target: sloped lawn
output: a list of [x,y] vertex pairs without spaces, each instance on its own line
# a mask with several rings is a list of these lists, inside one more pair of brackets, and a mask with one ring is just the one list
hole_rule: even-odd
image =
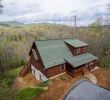
[[17,93],[12,99],[15,100],[32,100],[32,98],[39,95],[39,94],[43,92],[43,89],[39,88],[26,88],[22,90]]
[[10,71],[6,72],[5,73],[0,75],[0,100],[9,100],[9,96],[11,85],[16,77],[19,73],[21,69],[21,66],[20,68],[14,69]]
[[38,84],[40,85],[33,88],[30,88],[26,87],[28,88],[23,88],[23,89],[16,91],[18,90],[14,91],[11,91],[11,87],[14,82],[14,81],[21,70],[22,67],[15,69],[4,73],[4,75],[0,75],[0,100],[32,100],[33,97],[38,95],[43,92],[42,84]]

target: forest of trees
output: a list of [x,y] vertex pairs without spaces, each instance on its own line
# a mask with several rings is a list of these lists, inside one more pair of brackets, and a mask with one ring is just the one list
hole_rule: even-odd
[[9,70],[9,69],[18,67],[25,64],[28,60],[29,59],[28,56],[29,51],[33,41],[39,39],[57,38],[61,38],[61,33],[65,33],[65,38],[67,34],[68,37],[69,32],[71,29],[70,27],[57,25],[49,24],[40,24],[38,25],[28,25],[20,27],[2,27],[1,25],[0,30],[0,58],[3,66],[5,70]]
[[[98,19],[88,27],[79,27],[74,33],[74,28],[63,25],[51,24],[43,24],[27,25],[20,27],[0,27],[0,57],[2,64],[3,67],[5,71],[14,68],[18,67],[25,64],[28,60],[29,59],[28,54],[31,47],[32,43],[34,40],[43,39],[69,38],[77,38],[90,44],[90,46],[89,48],[92,53],[99,57],[99,61],[100,60],[102,65],[108,67],[110,66],[109,60],[110,58],[110,41],[109,43],[110,35],[110,30],[109,28],[110,26],[102,26],[99,19]],[[107,61],[102,61],[105,60]]]

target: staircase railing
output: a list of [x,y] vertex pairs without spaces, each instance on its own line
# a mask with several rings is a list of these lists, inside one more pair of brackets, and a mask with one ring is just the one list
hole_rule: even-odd
[[25,64],[21,71],[19,75],[22,77],[23,77],[31,70],[30,63],[29,61],[26,65]]

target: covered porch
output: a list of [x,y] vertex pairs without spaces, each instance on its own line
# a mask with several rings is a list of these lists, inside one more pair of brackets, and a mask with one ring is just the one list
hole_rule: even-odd
[[83,75],[88,72],[92,70],[95,66],[97,60],[97,56],[96,58],[95,56],[88,53],[80,55],[76,56],[73,56],[75,57],[65,59],[66,63],[66,73],[73,77],[79,75]]
[[83,67],[82,66],[78,67],[76,67],[76,68],[67,63],[66,66],[66,73],[73,77],[79,75],[84,75]]

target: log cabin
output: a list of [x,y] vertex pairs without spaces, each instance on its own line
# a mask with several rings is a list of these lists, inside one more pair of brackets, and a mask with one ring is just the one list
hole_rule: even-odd
[[25,76],[30,70],[32,72],[32,76],[33,74],[37,80],[46,81],[49,79],[54,78],[65,73],[69,74],[70,76],[74,77],[74,75],[80,74],[84,74],[84,71],[85,69],[91,71],[95,66],[98,58],[95,56],[89,53],[88,52],[88,48],[89,44],[83,42],[77,39],[55,39],[51,40],[40,40],[34,41],[30,50],[29,55],[29,60],[27,64],[22,70],[20,74],[21,76]]

